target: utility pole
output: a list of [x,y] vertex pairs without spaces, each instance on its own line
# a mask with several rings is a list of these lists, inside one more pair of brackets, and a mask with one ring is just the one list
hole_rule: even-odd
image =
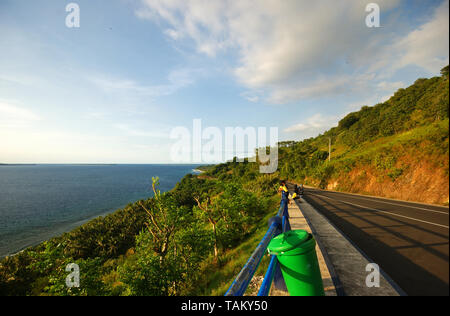
[[329,158],[328,159],[330,163],[331,160],[331,137],[329,137]]

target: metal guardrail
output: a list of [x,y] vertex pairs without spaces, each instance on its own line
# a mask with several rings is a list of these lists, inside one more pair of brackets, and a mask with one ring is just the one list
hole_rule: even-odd
[[271,260],[260,289],[257,295],[258,296],[268,296],[268,295],[270,291],[273,279],[274,279],[275,271],[278,265],[278,261],[276,256],[274,254],[271,258]]
[[[271,218],[269,228],[265,235],[252,254],[243,268],[235,279],[226,293],[225,296],[243,296],[267,249],[267,247],[272,238],[285,231],[290,230],[290,226],[288,218],[288,200],[281,200],[280,207],[276,217]],[[278,261],[275,256],[272,256],[268,269],[258,294],[258,296],[267,296],[270,290],[275,274],[275,272],[278,266]]]

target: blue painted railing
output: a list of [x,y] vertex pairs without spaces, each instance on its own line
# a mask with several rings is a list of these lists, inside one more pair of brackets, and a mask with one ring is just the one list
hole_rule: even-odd
[[260,289],[258,293],[258,296],[268,296],[269,293],[271,288],[273,279],[274,279],[275,271],[278,265],[278,261],[276,256],[272,254],[270,263],[266,273],[262,284]]
[[[280,207],[276,217],[271,218],[269,228],[265,235],[238,275],[235,279],[226,293],[225,296],[243,296],[267,249],[267,247],[272,238],[285,231],[290,230],[290,226],[288,218],[288,205],[287,200],[281,200]],[[278,261],[275,256],[271,256],[271,260],[264,279],[257,296],[268,296],[268,295],[278,267]]]

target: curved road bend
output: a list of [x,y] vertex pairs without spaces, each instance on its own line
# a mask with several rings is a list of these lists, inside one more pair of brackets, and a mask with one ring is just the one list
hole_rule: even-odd
[[444,207],[384,199],[305,188],[304,198],[338,228],[374,262],[378,264],[408,295],[449,295],[449,207]]

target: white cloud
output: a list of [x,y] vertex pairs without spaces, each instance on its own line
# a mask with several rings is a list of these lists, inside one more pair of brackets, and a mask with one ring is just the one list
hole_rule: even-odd
[[297,135],[296,139],[304,139],[310,137],[316,136],[332,127],[333,125],[337,125],[338,120],[339,122],[339,117],[335,116],[323,116],[321,113],[313,115],[312,117],[307,118],[300,123],[296,124],[285,129],[284,132],[289,133],[294,133]]
[[434,11],[432,15],[426,19],[424,23],[418,26],[414,29],[401,36],[393,34],[389,37],[390,40],[388,44],[377,48],[372,45],[368,47],[371,49],[377,49],[377,54],[373,54],[367,71],[373,72],[380,71],[378,78],[383,79],[388,78],[394,74],[397,70],[407,66],[415,66],[421,68],[429,73],[433,75],[438,75],[441,68],[449,63],[449,0],[444,0]]
[[385,91],[395,91],[401,88],[405,88],[405,84],[401,81],[393,82],[382,81],[377,84],[377,88],[380,90]]
[[259,102],[261,98],[260,95],[264,92],[258,91],[260,92],[252,91],[246,91],[240,94],[240,96],[253,103],[255,103]]
[[[434,71],[448,60],[448,0],[441,6],[431,20],[404,36],[397,33],[400,21],[384,19],[383,15],[399,6],[401,0],[385,0],[377,1],[381,9],[382,19],[382,29],[366,28],[365,21],[367,13],[364,8],[370,1],[355,0],[330,2],[325,0],[311,1],[287,0],[228,0],[224,1],[206,0],[189,1],[181,0],[142,0],[143,6],[137,13],[138,17],[150,19],[159,24],[167,36],[176,41],[192,42],[198,52],[211,57],[231,51],[238,56],[233,72],[238,81],[251,90],[258,91],[265,90],[263,94],[253,93],[250,99],[254,102],[266,97],[272,102],[281,103],[319,96],[329,96],[349,92],[348,88],[366,90],[374,79],[369,76],[395,64],[395,69],[412,64]],[[356,78],[357,86],[350,84],[350,77]]]
[[36,114],[30,110],[20,106],[4,101],[0,100],[0,122],[13,122],[36,121],[42,119]]
[[437,74],[443,66],[447,65],[449,61],[449,1],[446,0],[435,10],[434,15],[429,21],[410,33],[398,43],[395,47],[400,53],[401,57],[398,61],[398,68],[408,65],[416,65],[421,67],[432,73]]
[[350,112],[360,110],[362,106],[372,106],[377,104],[382,103],[388,100],[393,96],[395,92],[401,88],[405,88],[407,86],[404,82],[398,81],[394,82],[382,81],[376,84],[371,91],[370,95],[364,98],[357,102],[353,102],[349,103],[345,107],[347,111],[345,115],[341,115],[343,117]]
[[192,84],[195,82],[195,77],[202,73],[202,70],[196,69],[180,69],[170,72],[167,79],[168,83],[167,84],[153,85],[144,85],[133,80],[120,78],[117,78],[104,75],[95,75],[88,77],[88,81],[96,85],[106,92],[111,93],[129,93],[144,96],[155,97],[169,95],[174,93],[179,90]]
[[334,96],[345,93],[350,93],[363,87],[360,86],[364,85],[364,88],[367,88],[366,81],[361,78],[356,78],[349,76],[331,76],[327,78],[320,78],[312,82],[308,85],[301,86],[299,87],[295,85],[287,85],[284,87],[280,87],[272,92],[269,100],[274,103],[283,103],[303,99],[312,99],[327,96]]

